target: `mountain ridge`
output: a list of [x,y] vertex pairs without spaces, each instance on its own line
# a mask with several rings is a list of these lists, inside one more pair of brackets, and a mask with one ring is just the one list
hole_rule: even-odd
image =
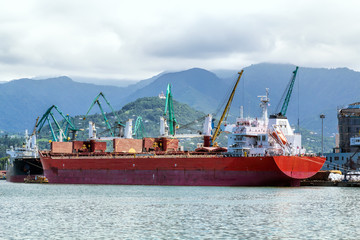
[[[163,91],[165,94],[167,84],[171,82],[174,99],[180,102],[185,103],[198,110],[212,114],[226,99],[226,95],[236,79],[238,70],[234,70],[231,77],[219,77],[213,72],[199,68],[192,68],[177,72],[165,72],[153,77],[125,87],[108,86],[77,82],[66,76],[41,80],[19,79],[0,84],[0,129],[8,131],[22,131],[26,129],[32,129],[37,116],[41,116],[50,105],[57,105],[65,114],[76,115],[85,114],[96,95],[102,91],[116,110],[138,98],[156,96]],[[343,106],[360,100],[357,90],[360,86],[360,73],[347,68],[304,68],[300,67],[287,113],[291,124],[296,124],[299,117],[301,127],[320,132],[321,127],[320,114],[325,114],[324,125],[324,130],[327,135],[336,132],[337,126],[337,106]],[[245,116],[261,116],[258,95],[265,95],[265,88],[270,88],[270,96],[271,102],[269,113],[273,112],[296,66],[289,64],[280,64],[262,63],[248,66],[244,68],[244,72],[233,101],[232,109],[229,115],[230,120],[239,115],[239,106],[244,106]]]

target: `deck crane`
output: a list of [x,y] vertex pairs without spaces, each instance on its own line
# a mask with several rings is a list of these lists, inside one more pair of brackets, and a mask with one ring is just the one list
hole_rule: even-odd
[[[37,128],[39,133],[47,121],[52,135],[53,141],[67,141],[71,139],[68,136],[69,132],[70,132],[74,133],[73,134],[72,140],[73,138],[74,140],[76,131],[79,131],[79,129],[76,129],[72,122],[71,123],[69,115],[65,116],[56,105],[52,105],[51,107],[47,109],[47,110],[42,117],[37,123],[35,126],[34,131]],[[52,111],[54,108],[62,117],[66,123],[67,124],[65,132],[63,129],[60,125],[58,121],[56,119],[53,112]],[[57,129],[54,129],[51,123],[51,118],[55,125]]]
[[36,135],[36,130],[39,119],[39,117],[37,117],[34,127],[32,134],[30,136]]
[[[293,71],[293,75],[288,84],[283,94],[277,107],[274,115],[271,115],[271,117],[285,117],[292,92],[294,85],[298,69],[298,66],[295,67],[297,68]],[[281,103],[283,103],[280,112],[279,110]]]
[[222,115],[212,136],[212,137],[211,141],[213,146],[215,142],[220,133],[220,128],[223,120],[227,118],[230,108],[235,92],[238,84],[243,73],[243,70],[240,71],[242,72],[238,72],[239,75],[237,80],[234,86],[227,103],[222,114]]
[[176,129],[177,128],[179,127],[174,115],[173,108],[173,97],[171,91],[171,84],[168,84],[167,89],[166,96],[166,100],[164,113],[164,117],[165,119],[168,111],[168,119],[167,117],[168,122],[169,134],[171,135],[175,135]]
[[119,119],[119,118],[112,107],[110,103],[102,92],[100,92],[96,97],[92,103],[85,116],[83,119],[85,120],[88,115],[88,114],[95,104],[96,104],[99,106],[100,110],[105,122],[107,128],[110,132],[113,138],[114,136],[115,138],[115,132],[110,125],[110,124],[106,116],[99,100],[100,97],[102,97],[110,108],[117,121],[116,124],[115,128],[118,128],[119,130],[119,134],[117,135],[121,136],[123,131],[122,130],[125,126]]
[[143,121],[141,116],[138,116],[136,120],[134,129],[133,136],[137,139],[142,139],[144,136],[144,130]]

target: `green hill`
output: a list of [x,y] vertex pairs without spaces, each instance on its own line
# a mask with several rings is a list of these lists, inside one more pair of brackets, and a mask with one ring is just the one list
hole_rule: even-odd
[[[164,115],[165,100],[157,97],[144,97],[125,105],[121,110],[114,112],[124,124],[129,119],[133,119],[133,126],[137,117],[141,116],[143,120],[144,132],[146,137],[158,137],[159,135],[160,117]],[[175,116],[180,126],[178,133],[196,133],[197,130],[201,131],[205,115],[204,113],[196,110],[184,104],[174,101],[173,104]],[[87,117],[86,120],[83,120],[84,115],[79,115],[72,118],[73,124],[78,128],[84,130],[77,133],[77,140],[84,140],[88,138],[88,127],[89,121],[95,122],[98,137],[110,137],[110,133],[107,128],[103,116],[97,113]],[[48,140],[52,139],[50,129],[47,125],[41,131],[39,135],[39,139],[43,139],[40,147],[45,147]],[[111,126],[114,126],[116,122],[116,117],[111,112],[105,114]],[[59,121],[61,126],[65,126],[65,121]],[[194,124],[189,124],[188,128],[183,128],[181,127],[193,122]],[[110,110],[103,106],[105,111]],[[58,120],[60,120],[59,116],[55,115]],[[194,122],[197,118],[199,122]],[[93,111],[96,112],[95,108]]]

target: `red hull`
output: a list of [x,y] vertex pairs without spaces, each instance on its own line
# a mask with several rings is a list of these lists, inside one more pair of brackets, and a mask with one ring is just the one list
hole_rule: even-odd
[[325,162],[325,158],[315,157],[281,156],[253,157],[225,157],[222,155],[157,155],[141,157],[139,156],[113,156],[109,155],[89,156],[76,156],[71,154],[63,156],[53,156],[49,154],[41,154],[41,160],[44,170],[44,174],[50,183],[89,184],[109,184],[132,185],[171,185],[194,186],[299,186],[301,179],[309,178],[318,172]]
[[20,183],[24,183],[24,179],[29,175],[14,175],[8,176],[7,174],[6,181],[11,182]]

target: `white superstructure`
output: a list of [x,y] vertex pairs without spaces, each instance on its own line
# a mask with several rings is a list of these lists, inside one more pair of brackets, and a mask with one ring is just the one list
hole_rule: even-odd
[[262,109],[263,114],[261,118],[247,118],[241,117],[236,119],[236,123],[226,127],[230,132],[228,139],[228,152],[233,153],[237,153],[246,156],[284,155],[296,155],[305,154],[305,150],[301,146],[301,135],[294,132],[289,123],[287,117],[272,115],[268,118],[268,112],[267,108],[270,100],[268,97],[268,89],[266,89],[266,96],[259,96],[261,101],[260,106]]
[[25,142],[22,147],[15,147],[15,149],[12,145],[9,150],[8,148],[6,151],[7,154],[10,155],[10,164],[12,164],[12,163],[15,158],[38,158],[39,156],[38,151],[38,147],[36,143],[36,136],[37,135],[33,134],[30,136],[29,137],[28,132],[29,131],[25,130]]
[[128,139],[132,139],[133,137],[132,138],[133,134],[132,129],[133,128],[132,123],[133,119],[128,119],[128,121],[126,121],[125,131],[124,138]]

